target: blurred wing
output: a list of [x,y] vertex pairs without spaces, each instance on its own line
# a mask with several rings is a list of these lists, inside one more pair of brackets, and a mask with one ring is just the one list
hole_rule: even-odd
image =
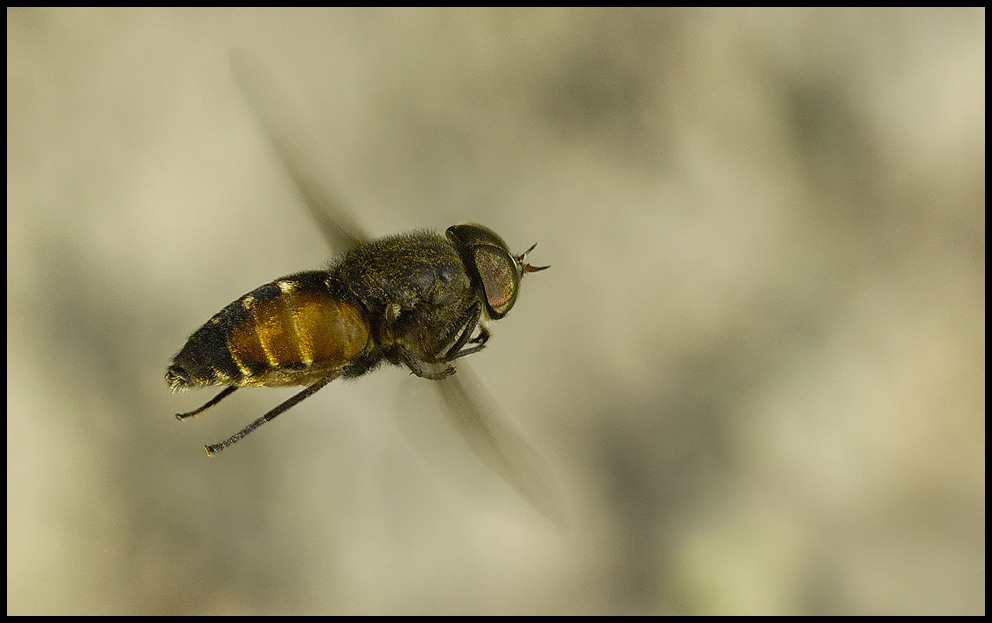
[[451,424],[468,442],[474,453],[537,510],[561,527],[566,526],[566,514],[563,500],[552,472],[542,456],[515,428],[467,365],[461,362],[457,373],[434,383],[444,403],[444,411]]
[[300,117],[293,115],[286,104],[285,89],[278,88],[274,73],[264,71],[262,63],[240,50],[231,52],[231,64],[234,76],[246,99],[274,147],[280,160],[301,194],[309,211],[334,251],[344,251],[372,240],[369,235],[353,217],[353,213],[317,180],[321,178],[310,169],[319,151],[316,145],[311,149],[306,149],[314,134],[300,127]]
[[[565,524],[564,505],[551,471],[538,451],[515,429],[467,366],[461,363],[456,374],[435,383],[443,402],[445,414],[456,431],[467,440],[474,453],[536,509],[560,526]],[[237,49],[231,55],[232,70],[239,86],[274,147],[281,162],[299,190],[309,211],[333,250],[343,251],[368,242],[372,238],[354,219],[351,212],[320,183],[311,168],[319,149],[315,146],[308,148],[312,135],[299,127],[299,116],[292,115],[286,104],[285,89],[279,89],[273,73],[264,71],[262,63]]]

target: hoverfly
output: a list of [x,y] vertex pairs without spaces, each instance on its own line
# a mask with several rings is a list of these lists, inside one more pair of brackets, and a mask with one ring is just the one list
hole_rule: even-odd
[[273,122],[277,105],[269,104],[253,68],[237,56],[231,58],[236,77],[315,219],[332,246],[345,246],[347,252],[325,269],[291,274],[255,289],[228,305],[192,334],[166,371],[165,380],[174,392],[205,386],[223,386],[224,390],[196,410],[176,415],[182,421],[198,415],[245,386],[304,386],[300,391],[225,440],[204,446],[208,455],[216,455],[338,378],[354,378],[373,371],[383,363],[405,366],[416,376],[438,382],[456,427],[467,439],[475,452],[540,511],[557,520],[560,516],[553,483],[542,471],[539,455],[504,425],[501,433],[492,411],[480,405],[470,379],[455,373],[454,361],[483,350],[491,336],[484,321],[502,319],[515,304],[523,275],[549,268],[529,264],[524,260],[536,245],[514,255],[500,236],[482,224],[464,223],[449,227],[445,232],[419,231],[375,239],[362,232],[309,176],[292,143],[284,140],[285,127]]

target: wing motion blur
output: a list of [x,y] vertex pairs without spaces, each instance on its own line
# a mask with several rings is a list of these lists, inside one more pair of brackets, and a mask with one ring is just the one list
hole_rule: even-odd
[[[504,414],[463,360],[458,359],[458,373],[434,382],[449,423],[468,443],[475,455],[538,511],[560,526],[565,525],[565,508],[554,476],[538,450],[527,441]],[[313,169],[307,154],[316,153],[317,149],[308,147],[310,136],[279,98],[280,91],[274,72],[265,71],[261,62],[242,51],[234,51],[230,57],[234,75],[251,108],[272,144],[279,159],[300,192],[308,209],[333,251],[341,252],[367,243],[373,239],[340,200],[318,181],[326,177]]]

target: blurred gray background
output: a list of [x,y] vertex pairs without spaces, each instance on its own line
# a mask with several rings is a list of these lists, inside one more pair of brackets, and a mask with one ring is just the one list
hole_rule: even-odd
[[[984,614],[985,608],[985,10],[35,10],[7,9],[7,614]],[[162,379],[166,366],[191,332],[239,295],[284,274],[322,266],[331,255],[232,76],[228,55],[237,47],[264,61],[278,78],[272,90],[301,126],[300,150],[369,230],[379,235],[470,220],[488,223],[519,251],[539,241],[531,261],[554,268],[526,279],[519,302],[472,365],[501,407],[555,471],[570,518],[565,530],[550,524],[498,482],[462,479],[472,462],[416,449],[396,419],[436,409],[398,367],[329,387],[215,459],[205,457],[202,444],[221,440],[293,393],[292,389],[245,389],[197,420],[180,425],[172,414],[197,407],[215,392],[171,395]]]

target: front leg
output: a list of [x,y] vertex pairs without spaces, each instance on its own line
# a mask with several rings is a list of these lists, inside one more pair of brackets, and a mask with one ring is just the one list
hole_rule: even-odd
[[488,329],[484,326],[480,324],[478,326],[479,334],[468,342],[474,344],[482,345],[486,344],[491,335]]
[[[440,380],[455,373],[455,369],[449,362],[461,357],[481,351],[490,336],[489,330],[478,324],[481,316],[481,304],[477,302],[466,311],[461,324],[455,332],[456,337],[453,344],[439,355],[428,358],[414,358],[408,350],[401,345],[397,343],[396,357],[403,363],[417,376],[434,380]],[[474,338],[470,338],[477,327],[480,334]],[[438,371],[437,364],[448,364]],[[466,344],[475,344],[467,349]]]
[[382,327],[380,334],[382,343],[386,346],[386,358],[394,364],[403,364],[416,376],[432,380],[440,380],[455,373],[454,367],[449,365],[440,368],[438,364],[447,362],[447,358],[431,357],[424,357],[422,348],[415,346],[412,352],[397,326],[403,310],[399,303],[392,303],[386,307]]
[[[481,316],[481,304],[477,302],[470,307],[458,332],[458,338],[451,347],[446,350],[440,360],[449,361],[476,352],[482,349],[489,336],[488,329],[478,324]],[[470,341],[470,337],[477,326],[480,331],[480,335]],[[479,344],[468,349],[464,348],[467,343]]]
[[[456,351],[454,348],[448,351],[447,356],[449,361],[458,358],[478,352],[485,348],[486,343],[491,335],[488,329],[482,325],[478,325],[479,333],[476,337],[465,343],[476,345],[468,348],[462,348]],[[469,335],[472,331],[466,331],[465,336]]]

